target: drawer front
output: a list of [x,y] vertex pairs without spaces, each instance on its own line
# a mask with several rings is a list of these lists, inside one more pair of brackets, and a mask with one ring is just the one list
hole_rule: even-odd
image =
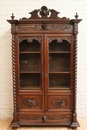
[[44,114],[31,114],[33,115],[29,114],[19,114],[18,119],[20,124],[23,125],[70,125],[72,120],[72,115],[69,113],[64,113],[66,114],[58,113],[54,114],[50,113],[52,114],[48,114],[42,113]]
[[32,95],[28,96],[20,96],[19,99],[19,111],[42,111],[42,108],[44,108],[43,105],[42,101],[43,103],[43,99],[41,95],[37,96],[38,95],[30,96]]
[[71,100],[71,96],[70,95],[68,96],[64,96],[60,95],[62,96],[49,95],[48,98],[47,105],[48,103],[47,107],[48,111],[71,111],[71,101],[70,103]]

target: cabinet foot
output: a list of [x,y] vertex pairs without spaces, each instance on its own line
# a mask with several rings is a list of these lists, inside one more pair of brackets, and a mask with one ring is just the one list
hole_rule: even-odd
[[77,127],[73,127],[72,130],[77,130]]
[[12,128],[12,130],[17,130],[17,128]]
[[12,122],[10,126],[11,126],[12,130],[18,130],[16,129],[20,127],[21,126],[17,123]]

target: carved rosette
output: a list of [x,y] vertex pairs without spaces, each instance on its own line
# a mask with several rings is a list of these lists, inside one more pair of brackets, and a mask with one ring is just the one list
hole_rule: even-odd
[[59,37],[61,36],[57,37],[51,37],[53,36],[50,37],[49,35],[48,40],[49,44],[50,43],[54,40],[58,40],[56,41],[60,43],[64,40],[65,40],[69,42],[70,44],[71,42],[71,37]]
[[16,56],[15,51],[15,38],[14,34],[15,30],[15,25],[13,23],[11,27],[12,35],[12,72],[13,86],[13,95],[14,109],[14,114],[18,113],[17,112],[17,107],[16,94],[16,59],[15,54]]
[[24,36],[26,37],[19,37],[19,42],[20,44],[23,40],[27,40],[27,42],[33,42],[33,40],[37,40],[40,44],[42,40],[43,39],[39,36],[35,37],[31,36],[33,37],[29,36],[28,37]]
[[67,100],[63,98],[59,98],[57,99],[53,99],[52,102],[53,107],[58,108],[64,108],[67,104]]

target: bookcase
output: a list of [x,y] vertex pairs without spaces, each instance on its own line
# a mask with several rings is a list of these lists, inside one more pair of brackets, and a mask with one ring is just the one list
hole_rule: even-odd
[[11,24],[12,42],[12,65],[13,87],[13,100],[14,108],[13,119],[11,125],[13,129],[15,129],[20,126],[69,126],[75,129],[80,125],[77,120],[76,105],[76,100],[77,86],[76,82],[77,64],[77,41],[78,27],[78,23],[82,20],[78,18],[78,14],[75,15],[75,19],[70,19],[65,17],[59,18],[59,12],[53,9],[49,9],[45,6],[42,6],[41,9],[36,9],[29,13],[32,15],[29,19],[24,17],[17,21],[13,13],[10,20],[6,20]]

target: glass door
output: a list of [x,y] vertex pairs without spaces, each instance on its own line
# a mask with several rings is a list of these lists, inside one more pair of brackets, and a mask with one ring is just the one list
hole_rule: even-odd
[[71,44],[72,38],[71,34],[64,35],[56,34],[48,34],[44,37],[46,38],[45,52],[46,54],[45,59],[47,59],[45,63],[45,84],[46,88],[45,88],[47,93],[51,91],[55,92],[61,90],[71,89],[70,85],[71,83],[71,67],[70,65],[72,61],[71,60],[71,48],[73,44]]
[[49,52],[48,50],[49,54],[48,54],[49,56],[49,89],[65,89],[70,88],[70,43],[68,41],[61,39],[61,41],[58,41],[56,38],[52,40],[49,44]]
[[35,37],[26,37],[20,42],[19,51],[19,59],[20,65],[19,63],[20,75],[20,89],[23,90],[41,90],[42,88],[42,80],[41,78],[43,74],[42,73],[43,66],[42,65],[43,60],[42,55],[42,44],[37,40],[37,36],[35,40]]

